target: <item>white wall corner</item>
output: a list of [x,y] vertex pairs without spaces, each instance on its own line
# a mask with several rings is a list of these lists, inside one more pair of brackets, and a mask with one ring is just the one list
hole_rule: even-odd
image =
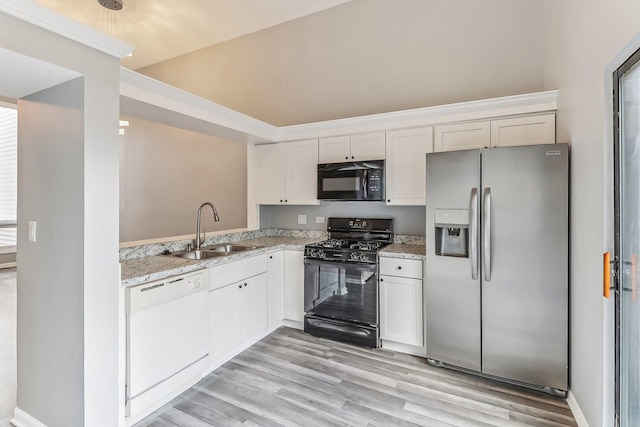
[[567,397],[567,403],[569,406],[578,426],[579,427],[590,427],[584,414],[571,390],[569,390]]
[[254,163],[255,155],[255,145],[248,145],[247,148],[247,225],[247,229],[251,230],[260,228],[260,206],[256,204],[255,189],[255,167]]
[[14,411],[14,416],[10,421],[13,426],[18,427],[47,427],[46,425],[30,415],[24,411],[16,407]]

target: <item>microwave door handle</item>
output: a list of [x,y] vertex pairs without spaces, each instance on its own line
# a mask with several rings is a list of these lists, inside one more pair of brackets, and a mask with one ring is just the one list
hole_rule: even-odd
[[365,170],[363,172],[362,179],[363,191],[362,189],[363,198],[366,199],[368,198],[368,189],[369,179],[368,172],[369,171]]

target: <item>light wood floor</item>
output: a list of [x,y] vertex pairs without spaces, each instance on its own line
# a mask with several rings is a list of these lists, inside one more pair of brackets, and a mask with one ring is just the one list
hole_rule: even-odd
[[531,392],[493,381],[427,365],[424,359],[379,349],[373,350],[316,338],[294,329],[281,328],[223,365],[192,388],[139,423],[135,427],[274,426],[521,426],[577,426],[565,401],[535,392]]
[[12,416],[16,403],[16,322],[17,318],[16,281],[16,268],[9,269],[0,269],[0,426],[8,425],[6,419]]

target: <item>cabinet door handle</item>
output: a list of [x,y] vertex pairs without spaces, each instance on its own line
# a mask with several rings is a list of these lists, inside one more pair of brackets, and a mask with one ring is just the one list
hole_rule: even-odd
[[283,200],[283,199],[281,199],[280,201],[282,204]]
[[248,286],[247,285],[247,283],[244,283],[244,287]]
[[344,156],[346,157],[344,158],[348,160],[348,156]]
[[354,159],[356,157],[352,156],[351,155],[351,159]]
[[285,199],[285,203],[287,203],[289,201]]
[[243,287],[241,283],[238,287],[241,289]]
[[273,259],[273,256],[269,256],[269,259]]
[[402,266],[398,266],[397,269],[400,270],[402,269]]
[[380,282],[384,281],[382,280],[384,279],[380,278]]

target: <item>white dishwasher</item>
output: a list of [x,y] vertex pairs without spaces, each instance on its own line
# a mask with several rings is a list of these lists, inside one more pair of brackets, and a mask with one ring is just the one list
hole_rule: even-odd
[[142,411],[159,402],[186,389],[201,379],[203,373],[209,368],[208,344],[208,303],[209,277],[205,270],[172,277],[127,288],[126,297],[127,347],[126,412],[127,417],[134,417]]

